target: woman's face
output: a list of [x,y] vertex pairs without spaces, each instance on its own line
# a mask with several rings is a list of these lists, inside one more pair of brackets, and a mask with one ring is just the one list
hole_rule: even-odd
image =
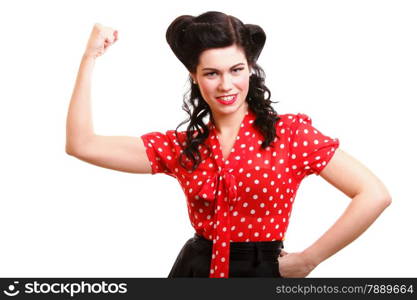
[[204,99],[209,106],[214,116],[222,116],[233,113],[245,107],[245,100],[247,96],[249,88],[249,83],[250,71],[246,57],[243,50],[235,45],[229,47],[208,49],[202,52],[199,59],[199,63],[196,70],[196,74],[191,74],[192,78],[198,85],[201,93]]

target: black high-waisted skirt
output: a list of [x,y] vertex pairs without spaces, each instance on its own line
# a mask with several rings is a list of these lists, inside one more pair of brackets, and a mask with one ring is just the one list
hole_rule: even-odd
[[[278,257],[283,247],[283,241],[263,241],[261,242],[230,242],[230,254],[229,277],[281,277],[279,270]],[[194,237],[190,238],[185,244],[181,250],[167,278],[184,277],[209,277],[209,273],[212,253],[212,241],[205,238],[199,234],[195,233]]]

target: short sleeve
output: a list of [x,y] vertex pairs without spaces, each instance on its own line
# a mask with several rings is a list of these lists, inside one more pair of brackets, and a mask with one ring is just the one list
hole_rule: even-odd
[[163,173],[175,177],[176,168],[178,167],[178,162],[179,143],[178,143],[175,135],[175,131],[170,130],[165,133],[157,132],[152,132],[142,135],[141,138],[143,142],[146,149],[146,153],[151,165],[152,169],[152,174]]
[[310,117],[304,114],[298,113],[292,120],[291,128],[292,130],[292,137],[290,147],[290,161],[293,172],[298,176],[304,177],[313,174],[319,175],[331,159],[339,145],[339,140],[336,138],[332,138],[320,132],[319,130],[312,126],[312,121]]

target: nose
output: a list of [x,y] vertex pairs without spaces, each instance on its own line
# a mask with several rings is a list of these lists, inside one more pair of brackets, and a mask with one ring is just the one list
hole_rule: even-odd
[[222,91],[227,91],[231,90],[233,86],[233,82],[231,77],[227,75],[223,75],[221,78],[220,84],[219,85],[219,89]]

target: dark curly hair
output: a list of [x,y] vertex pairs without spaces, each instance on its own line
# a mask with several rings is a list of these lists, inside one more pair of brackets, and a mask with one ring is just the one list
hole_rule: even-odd
[[[249,108],[256,116],[254,123],[255,128],[263,135],[264,139],[261,145],[265,150],[277,136],[274,124],[281,119],[270,104],[277,103],[270,100],[271,92],[264,84],[265,74],[263,70],[256,62],[263,48],[266,38],[265,32],[260,26],[251,24],[243,24],[238,18],[215,11],[210,11],[197,16],[183,15],[176,18],[169,26],[166,33],[166,40],[176,56],[185,66],[190,73],[196,73],[200,54],[205,50],[213,48],[221,48],[236,45],[243,49],[249,65],[252,70],[249,82],[249,91],[246,99]],[[204,100],[197,85],[193,84],[193,80],[190,74],[189,81],[191,88],[184,95],[182,108],[190,116],[178,125],[175,131],[176,136],[183,150],[179,158],[181,166],[192,171],[196,169],[203,159],[199,150],[204,146],[207,150],[209,156],[212,152],[204,142],[209,136],[209,128],[202,120],[208,115],[213,122],[212,113],[208,105]],[[185,140],[181,141],[178,135],[178,128],[188,122]],[[188,165],[185,161],[193,163]]]

